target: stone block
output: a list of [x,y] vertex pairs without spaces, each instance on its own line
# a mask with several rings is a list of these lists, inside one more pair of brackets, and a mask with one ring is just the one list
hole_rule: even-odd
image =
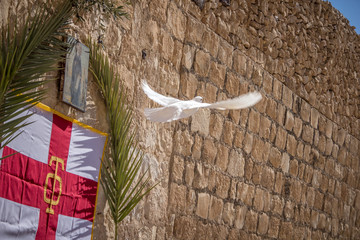
[[228,67],[231,68],[233,59],[233,51],[234,49],[226,40],[220,39],[220,43],[218,53],[218,59]]
[[224,123],[224,119],[221,115],[216,113],[212,113],[210,116],[210,123],[209,130],[210,136],[211,136],[218,140],[220,139],[222,132]]
[[253,146],[253,135],[251,133],[247,132],[246,133],[245,138],[243,142],[244,147],[243,150],[248,154],[250,154],[251,151]]
[[325,154],[326,155],[328,156],[331,155],[333,148],[333,143],[332,139],[328,138],[326,139]]
[[186,204],[186,214],[190,215],[194,214],[194,210],[196,207],[196,192],[193,190],[189,190],[187,191]]
[[285,124],[285,116],[286,110],[284,105],[280,104],[278,104],[277,107],[277,116],[276,120],[279,125],[284,126]]
[[231,179],[227,176],[220,173],[217,173],[216,176],[216,189],[215,194],[221,198],[224,199],[228,198],[228,195],[231,182]]
[[235,204],[227,202],[229,203],[225,203],[224,205],[222,217],[225,224],[231,227],[233,225],[236,214],[234,206],[234,205]]
[[218,53],[219,45],[219,38],[217,34],[216,34],[212,31],[205,29],[202,39],[202,43],[201,44],[205,50],[206,49],[213,57],[216,57]]
[[184,159],[176,155],[177,156],[174,156],[173,172],[172,177],[173,177],[173,181],[178,182],[182,182],[184,169]]
[[267,98],[263,93],[262,95],[262,99],[254,106],[254,110],[255,109],[262,114],[265,114],[266,112],[267,103],[267,99],[265,98]]
[[264,196],[264,190],[260,189],[261,188],[256,188],[255,193],[253,204],[254,209],[258,211],[262,211],[264,207],[263,194]]
[[310,125],[304,125],[303,131],[302,134],[302,139],[306,142],[310,144],[314,143],[313,142],[314,130]]
[[296,155],[297,146],[297,142],[294,136],[289,134],[288,135],[287,140],[287,144],[286,149],[288,153],[295,157]]
[[197,132],[197,131],[201,134],[205,136],[208,136],[209,132],[210,118],[210,110],[208,109],[200,109],[197,113],[192,116],[191,127],[191,131],[193,132]]
[[276,120],[277,118],[277,102],[274,100],[270,98],[268,98],[267,101],[266,109],[266,113],[271,119]]
[[183,156],[187,156],[191,155],[191,150],[193,143],[194,142],[192,137],[187,130],[183,131],[180,130],[175,133],[175,139],[176,153],[182,154]]
[[252,210],[250,210],[246,212],[244,227],[244,230],[248,232],[256,232],[258,220],[258,213]]
[[260,114],[253,109],[251,109],[249,114],[249,118],[248,129],[254,133],[258,133],[259,132],[260,124]]
[[258,65],[254,65],[254,67],[251,80],[252,80],[254,84],[260,87],[262,85],[263,79],[263,72],[264,72],[262,68]]
[[200,50],[199,50],[196,52],[194,66],[195,73],[202,77],[206,77],[209,75],[210,65],[210,54]]
[[219,89],[223,89],[225,80],[226,70],[226,66],[222,64],[221,64],[211,61],[210,66],[210,73],[209,77],[210,81],[214,83]]
[[274,185],[275,178],[275,174],[274,170],[267,166],[263,166],[261,177],[261,185],[268,189],[268,190],[272,190]]
[[327,119],[325,129],[325,133],[326,137],[330,138],[332,137],[333,127],[333,122],[331,120]]
[[185,36],[185,32],[187,24],[186,25],[187,19],[186,17],[183,13],[176,5],[174,2],[171,2],[168,7],[167,18],[168,20],[167,25],[174,36],[181,41],[183,41]]
[[271,203],[270,207],[273,214],[277,214],[278,216],[282,216],[284,207],[285,205],[284,199],[281,198],[277,195],[272,195]]
[[195,52],[195,48],[192,46],[188,45],[184,45],[183,49],[183,53],[181,61],[182,65],[188,70],[190,70],[192,68],[194,60]]
[[202,96],[204,97],[203,102],[206,102],[211,103],[216,102],[218,88],[211,83],[206,83],[205,88],[205,94]]
[[276,136],[277,132],[277,128],[276,123],[273,122],[271,125],[270,130],[270,134],[269,139],[271,143],[274,143],[275,141]]
[[170,194],[169,203],[171,211],[171,212],[176,213],[180,213],[185,211],[186,201],[186,190],[187,192],[186,186],[182,185],[179,185],[175,183],[171,183],[170,190]]
[[180,80],[181,93],[186,97],[189,99],[191,99],[195,97],[196,89],[197,89],[198,81],[194,75],[190,73],[181,73]]
[[229,159],[229,148],[226,146],[222,144],[219,144],[216,158],[216,166],[220,168],[220,170],[224,171],[225,172],[227,168]]
[[197,134],[195,134],[193,147],[192,150],[192,158],[195,160],[199,160],[201,156],[202,149],[203,143],[203,138]]
[[211,196],[209,212],[209,216],[208,217],[209,220],[213,220],[219,223],[222,218],[223,205],[223,201],[220,199],[213,196]]
[[267,232],[269,225],[269,216],[264,213],[260,214],[259,218],[259,222],[258,226],[257,233],[261,235],[265,235]]
[[227,144],[228,146],[232,146],[233,144],[233,140],[236,127],[236,125],[230,121],[225,121],[223,131],[223,142]]
[[269,222],[268,236],[272,238],[273,238],[277,239],[279,234],[279,230],[281,222],[280,219],[274,216],[271,216]]
[[245,162],[244,158],[242,154],[233,149],[234,150],[231,150],[229,158],[229,163],[227,171],[231,176],[236,177],[243,177],[244,175],[244,168]]
[[234,56],[233,68],[236,72],[242,76],[245,76],[246,74],[246,66],[247,58],[244,54],[239,51],[235,51]]
[[279,234],[279,239],[292,239],[293,230],[293,226],[291,222],[281,222],[281,224]]
[[311,126],[316,129],[318,128],[319,113],[317,109],[313,108],[311,108]]
[[281,193],[283,188],[284,182],[284,177],[282,173],[281,172],[277,172],[276,175],[275,183],[274,188],[274,192],[278,193],[279,194]]
[[275,144],[280,150],[284,150],[286,145],[286,142],[287,134],[286,130],[280,127],[279,127],[277,132]]
[[303,123],[302,122],[300,118],[295,117],[293,129],[293,131],[295,135],[295,136],[299,138],[302,132]]
[[298,169],[299,169],[298,165],[298,161],[296,159],[292,159],[290,162],[289,172],[293,177],[297,177],[298,175]]
[[322,210],[324,199],[324,194],[318,191],[315,191],[315,197],[316,201],[314,203],[314,208],[318,210]]
[[217,152],[217,148],[214,143],[212,139],[208,138],[206,139],[205,139],[203,148],[201,160],[206,163],[209,164],[213,165],[214,163]]
[[282,101],[287,108],[292,109],[293,99],[292,95],[294,94],[292,92],[288,87],[284,86],[283,87]]
[[239,94],[240,83],[240,79],[238,76],[231,72],[227,72],[226,78],[226,82],[225,87],[227,91],[230,95],[230,97],[237,97]]
[[209,179],[209,175],[210,171],[209,168],[206,167],[199,163],[196,163],[194,174],[193,187],[197,189],[205,189],[208,185]]
[[243,148],[243,141],[245,137],[245,133],[242,129],[238,128],[235,129],[234,145],[233,143],[234,147],[240,148]]
[[196,215],[204,219],[207,219],[208,217],[210,202],[210,195],[206,193],[199,193],[198,196],[197,207],[196,211]]
[[191,186],[192,186],[192,185],[194,178],[194,170],[195,164],[192,162],[186,162],[185,167],[186,165],[185,170],[185,181],[186,185]]
[[170,34],[164,31],[162,31],[162,36],[161,34],[160,40],[161,56],[165,59],[169,60],[172,58],[174,49],[174,44],[175,44],[173,39],[170,35]]
[[281,100],[282,96],[282,90],[283,84],[279,81],[276,79],[274,79],[273,84],[273,95],[276,100]]
[[262,115],[260,115],[260,121],[259,136],[265,139],[269,139],[270,135],[270,131],[271,121],[266,117]]
[[284,173],[288,173],[289,169],[290,160],[290,156],[285,152],[284,152],[281,157],[281,168]]
[[285,202],[284,211],[284,216],[286,220],[291,221],[294,217],[294,203],[291,201],[287,201]]
[[301,104],[300,115],[303,120],[303,121],[308,122],[310,121],[311,108],[309,104],[305,101],[303,101],[305,100],[301,101]]
[[286,130],[291,131],[293,130],[294,122],[294,117],[292,113],[288,110],[287,109],[285,120],[285,128]]
[[264,155],[267,151],[267,156],[269,153],[269,149],[265,150],[265,142],[258,137],[255,136],[252,150],[251,154],[256,162],[266,162],[267,160]]
[[190,42],[196,45],[200,45],[202,43],[203,35],[205,31],[205,26],[200,21],[196,19],[191,16],[188,16],[187,21],[187,25],[186,29],[185,40],[186,42]]
[[188,216],[181,216],[175,218],[174,223],[173,233],[176,238],[182,240],[193,239],[194,236],[196,232],[196,221],[192,218]]
[[261,183],[262,167],[262,165],[255,163],[252,170],[252,176],[251,181],[256,185]]
[[244,203],[248,206],[252,206],[253,204],[253,200],[255,189],[255,187],[251,185],[241,182],[238,183],[237,192],[237,199]]
[[236,229],[241,229],[243,228],[245,223],[245,219],[247,212],[248,211],[246,206],[236,206],[235,218],[234,225]]
[[303,159],[304,153],[304,144],[300,141],[299,140],[297,147],[296,153],[296,157],[300,159]]
[[319,214],[316,210],[312,210],[311,213],[311,227],[315,229],[317,228],[319,220]]
[[243,128],[245,128],[248,121],[247,122],[249,113],[249,108],[245,108],[247,109],[241,109],[240,114],[240,118],[239,125]]
[[263,83],[263,88],[266,93],[270,95],[272,93],[273,83],[273,77],[269,74],[264,74]]

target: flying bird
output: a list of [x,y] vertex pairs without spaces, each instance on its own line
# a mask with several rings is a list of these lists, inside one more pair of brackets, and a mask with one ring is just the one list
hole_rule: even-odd
[[254,105],[259,102],[263,98],[259,92],[251,92],[237,97],[232,99],[221,101],[214,103],[202,103],[203,98],[201,96],[197,96],[191,100],[180,100],[175,98],[162,95],[152,90],[144,79],[142,82],[142,88],[145,94],[152,100],[164,107],[157,108],[145,108],[144,113],[147,119],[156,122],[170,122],[176,120],[189,117],[197,112],[201,108],[211,108],[220,110],[233,109],[241,109],[253,106]]

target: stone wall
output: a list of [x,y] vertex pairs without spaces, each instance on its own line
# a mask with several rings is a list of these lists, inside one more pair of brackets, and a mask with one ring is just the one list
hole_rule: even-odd
[[[134,125],[138,128],[138,137],[145,155],[144,169],[149,167],[152,183],[161,182],[139,205],[120,226],[122,239],[195,239],[360,239],[360,124],[359,105],[360,38],[344,17],[326,1],[224,0],[193,1],[187,0],[139,0],[127,7],[130,17],[117,22],[97,17],[96,13],[87,15],[84,22],[73,22],[72,27],[75,36],[84,40],[90,35],[95,39],[102,33],[105,49],[128,90],[130,103],[135,107]],[[156,106],[140,90],[140,79],[146,79],[157,92],[183,99],[190,99],[197,95],[203,96],[206,103],[233,97],[254,90],[260,91],[264,99],[253,108],[237,111],[202,110],[191,118],[164,124],[148,122],[143,115],[143,108]],[[50,86],[52,93],[46,103],[57,110],[106,131],[104,106],[93,82],[90,80],[87,113],[81,113],[68,107],[53,96],[59,95],[55,84]],[[103,195],[100,191],[94,239],[110,238],[112,226]],[[16,14],[11,3],[9,15]],[[100,29],[100,23],[107,27]]]

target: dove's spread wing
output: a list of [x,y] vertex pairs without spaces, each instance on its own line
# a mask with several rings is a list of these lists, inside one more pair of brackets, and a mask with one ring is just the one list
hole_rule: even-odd
[[146,108],[144,109],[144,113],[147,119],[148,119],[155,122],[168,122],[179,119],[179,117],[181,113],[181,109],[180,109],[176,106],[167,106],[169,107],[153,108]]
[[218,102],[208,105],[210,106],[204,106],[208,108],[213,108],[222,110],[227,109],[241,109],[253,106],[254,105],[259,102],[262,98],[261,94],[257,92],[251,92],[253,93],[248,93],[235,98]]
[[149,98],[163,106],[167,106],[169,105],[177,102],[181,100],[171,97],[164,96],[152,90],[149,86],[145,80],[143,80],[142,83],[142,88],[145,93]]

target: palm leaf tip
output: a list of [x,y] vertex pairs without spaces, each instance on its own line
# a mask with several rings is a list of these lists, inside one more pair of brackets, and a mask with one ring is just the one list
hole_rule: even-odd
[[[17,26],[16,23],[10,22],[1,28],[0,41],[0,67],[1,71],[0,78],[0,133],[2,141],[1,149],[14,138],[17,130],[26,125],[16,117],[20,114],[25,112],[28,107],[42,100],[45,95],[46,90],[38,90],[47,80],[41,77],[46,73],[57,69],[56,64],[63,59],[68,45],[60,40],[60,37],[64,35],[63,29],[72,13],[70,1],[66,0],[57,7],[55,12],[51,12],[45,8],[38,9],[33,17],[29,16],[21,26]],[[13,25],[15,28],[11,29]],[[23,119],[25,121],[27,117]]]
[[137,148],[138,144],[135,137],[135,132],[131,131],[132,113],[132,109],[126,103],[126,94],[123,86],[119,83],[119,78],[113,71],[108,60],[101,51],[101,49],[90,38],[87,43],[90,49],[90,70],[96,80],[108,110],[108,117],[110,125],[110,137],[108,155],[103,161],[101,181],[106,198],[109,204],[112,217],[115,224],[115,234],[117,237],[117,224],[123,220],[135,207],[156,185],[150,186],[149,181],[148,172],[140,173],[143,160],[143,154]]

